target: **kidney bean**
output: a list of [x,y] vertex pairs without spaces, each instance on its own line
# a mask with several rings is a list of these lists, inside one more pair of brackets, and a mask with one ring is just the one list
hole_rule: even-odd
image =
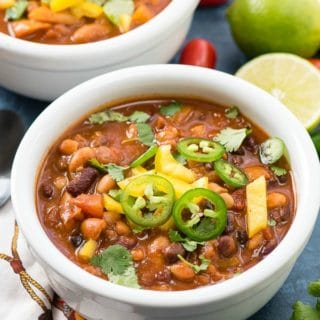
[[137,243],[137,239],[131,236],[120,236],[118,240],[117,239],[117,243],[123,246],[129,250],[133,248]]
[[237,244],[233,237],[228,235],[223,235],[225,236],[220,237],[218,241],[218,249],[221,254],[225,257],[230,257],[236,253],[237,251]]
[[83,193],[87,192],[98,176],[98,171],[95,169],[91,167],[86,167],[69,183],[66,189],[71,195],[75,197]]
[[41,185],[41,189],[42,195],[46,198],[50,198],[52,197],[54,193],[54,189],[52,185],[47,181],[45,182]]
[[167,262],[171,264],[176,262],[179,260],[177,256],[178,255],[184,256],[185,252],[185,250],[181,244],[179,243],[172,243],[164,249],[164,255]]
[[290,210],[288,204],[287,206],[279,207],[277,207],[271,210],[270,213],[271,218],[273,218],[276,222],[280,223],[282,222],[286,222],[289,220],[290,216]]

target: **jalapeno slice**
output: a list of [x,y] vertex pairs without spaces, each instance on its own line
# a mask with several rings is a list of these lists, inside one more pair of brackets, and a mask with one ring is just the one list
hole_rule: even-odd
[[267,140],[260,145],[259,153],[261,162],[264,164],[272,164],[279,160],[282,156],[284,154],[285,146],[284,142],[279,138],[275,137],[274,137]]
[[139,226],[147,228],[155,227],[164,224],[169,219],[175,198],[175,193],[172,184],[165,178],[155,175],[142,175],[131,180],[122,193],[120,201],[123,209],[128,218]]
[[202,188],[195,188],[197,189],[190,190],[183,194],[181,198],[176,202],[173,211],[173,217],[176,225],[179,230],[191,239],[197,241],[205,241],[216,238],[224,231],[227,223],[227,209],[224,200],[216,193],[210,190]]
[[248,184],[248,179],[246,175],[239,169],[227,161],[223,160],[219,160],[214,163],[214,169],[216,173],[227,185],[235,188],[239,188],[244,186]]
[[156,145],[151,145],[146,152],[141,155],[130,164],[130,167],[133,168],[137,167],[141,165],[145,162],[153,157],[156,153],[158,149],[158,146]]
[[221,158],[225,152],[225,148],[217,142],[210,140],[198,138],[187,138],[183,139],[178,143],[177,148],[180,154],[189,159],[200,162],[210,162],[215,161]]

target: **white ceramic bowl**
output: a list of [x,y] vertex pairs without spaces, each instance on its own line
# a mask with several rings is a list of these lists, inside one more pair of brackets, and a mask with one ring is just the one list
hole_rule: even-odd
[[161,12],[147,23],[125,34],[109,39],[92,43],[73,45],[48,45],[17,39],[0,32],[0,85],[8,89],[30,97],[46,100],[52,100],[76,85],[98,75],[125,67],[148,64],[161,63],[167,63],[174,55],[182,44],[189,29],[193,15],[199,0],[174,0]]
[[[264,305],[276,292],[284,282],[311,235],[318,214],[320,197],[320,167],[318,158],[309,136],[295,117],[275,98],[247,82],[227,74],[203,68],[177,65],[152,65],[125,69],[100,76],[76,87],[53,102],[34,122],[25,136],[17,152],[12,171],[12,199],[17,220],[35,258],[44,268],[55,291],[74,308],[89,319],[127,320],[134,319],[196,319],[234,320],[245,319]],[[113,284],[92,275],[71,262],[51,242],[41,226],[36,213],[35,202],[35,186],[38,169],[48,149],[67,128],[81,117],[100,105],[114,100],[144,97],[150,96],[177,97],[198,97],[223,104],[239,106],[242,112],[272,135],[281,137],[286,143],[295,180],[297,200],[297,212],[291,228],[279,246],[260,263],[238,276],[218,284],[187,291],[173,292],[160,292],[127,288]]]

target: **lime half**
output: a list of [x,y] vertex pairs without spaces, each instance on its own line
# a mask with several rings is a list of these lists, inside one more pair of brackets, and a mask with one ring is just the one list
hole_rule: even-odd
[[237,71],[236,76],[246,80],[254,84],[268,92],[282,102],[302,123],[306,129],[311,130],[319,124],[320,120],[320,74],[319,70],[306,60],[295,55],[282,53],[274,53],[260,56],[247,63]]

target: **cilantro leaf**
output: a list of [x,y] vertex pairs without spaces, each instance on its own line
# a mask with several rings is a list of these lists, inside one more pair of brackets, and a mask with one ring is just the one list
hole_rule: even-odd
[[106,173],[110,174],[112,178],[118,182],[122,180],[124,180],[124,171],[128,169],[128,167],[119,166],[115,164],[112,163],[108,164],[103,164],[99,162],[96,158],[94,158],[90,160],[89,159],[88,164],[91,166],[97,169],[101,172],[106,174]]
[[274,219],[269,219],[268,221],[268,225],[271,226],[276,226],[277,223],[276,222]]
[[150,117],[150,115],[142,111],[135,111],[128,117],[129,121],[136,123],[145,123]]
[[108,275],[111,271],[114,275],[119,275],[124,274],[127,268],[132,265],[131,255],[129,251],[124,247],[120,245],[116,244],[110,246],[100,254],[95,256],[91,260],[91,264],[95,266],[100,267],[103,272]]
[[185,263],[189,266],[197,273],[199,273],[201,271],[207,270],[208,267],[210,263],[210,260],[207,259],[203,256],[199,256],[201,262],[200,265],[193,264],[188,261],[181,256],[182,255],[177,255],[177,256],[181,261]]
[[251,133],[251,130],[249,130],[245,128],[239,129],[235,129],[228,127],[224,129],[218,134],[218,135],[214,137],[214,141],[218,142],[224,146],[227,152],[233,152],[238,150],[246,137]]
[[225,116],[229,119],[234,119],[239,115],[239,111],[238,107],[234,106],[231,107],[225,110]]
[[110,246],[100,254],[92,257],[90,263],[95,266],[100,268],[108,277],[110,281],[117,284],[136,288],[140,288],[130,252],[124,247],[120,245],[116,244]]
[[137,126],[138,134],[138,138],[140,142],[148,146],[151,146],[154,142],[155,139],[154,134],[150,125],[143,123],[137,123],[136,126]]
[[90,114],[89,121],[92,124],[102,124],[106,122],[124,122],[128,121],[128,117],[127,117],[120,113],[112,110],[106,110],[106,111],[95,113],[91,115]]
[[287,170],[286,169],[275,166],[272,166],[270,167],[273,172],[276,176],[282,176],[286,174],[287,174]]
[[160,109],[160,113],[165,116],[170,117],[174,116],[173,115],[181,110],[181,104],[176,102],[173,102],[166,106],[162,106]]
[[197,245],[199,244],[203,246],[204,242],[199,242],[192,240],[191,241],[188,237],[184,238],[180,235],[178,231],[174,230],[170,230],[169,233],[169,239],[173,242],[180,242],[186,251],[191,252],[192,252],[197,249]]
[[6,21],[13,20],[17,20],[21,18],[24,14],[26,10],[28,5],[28,1],[24,0],[20,0],[16,2],[15,5],[10,8],[7,9],[5,13],[5,19]]
[[320,312],[316,310],[311,306],[307,304],[302,303],[301,301],[297,301],[293,306],[293,313],[291,317],[291,320],[319,320],[320,318]]
[[315,281],[314,281],[310,283],[309,282],[308,289],[309,294],[315,297],[320,297],[320,279],[319,279]]

